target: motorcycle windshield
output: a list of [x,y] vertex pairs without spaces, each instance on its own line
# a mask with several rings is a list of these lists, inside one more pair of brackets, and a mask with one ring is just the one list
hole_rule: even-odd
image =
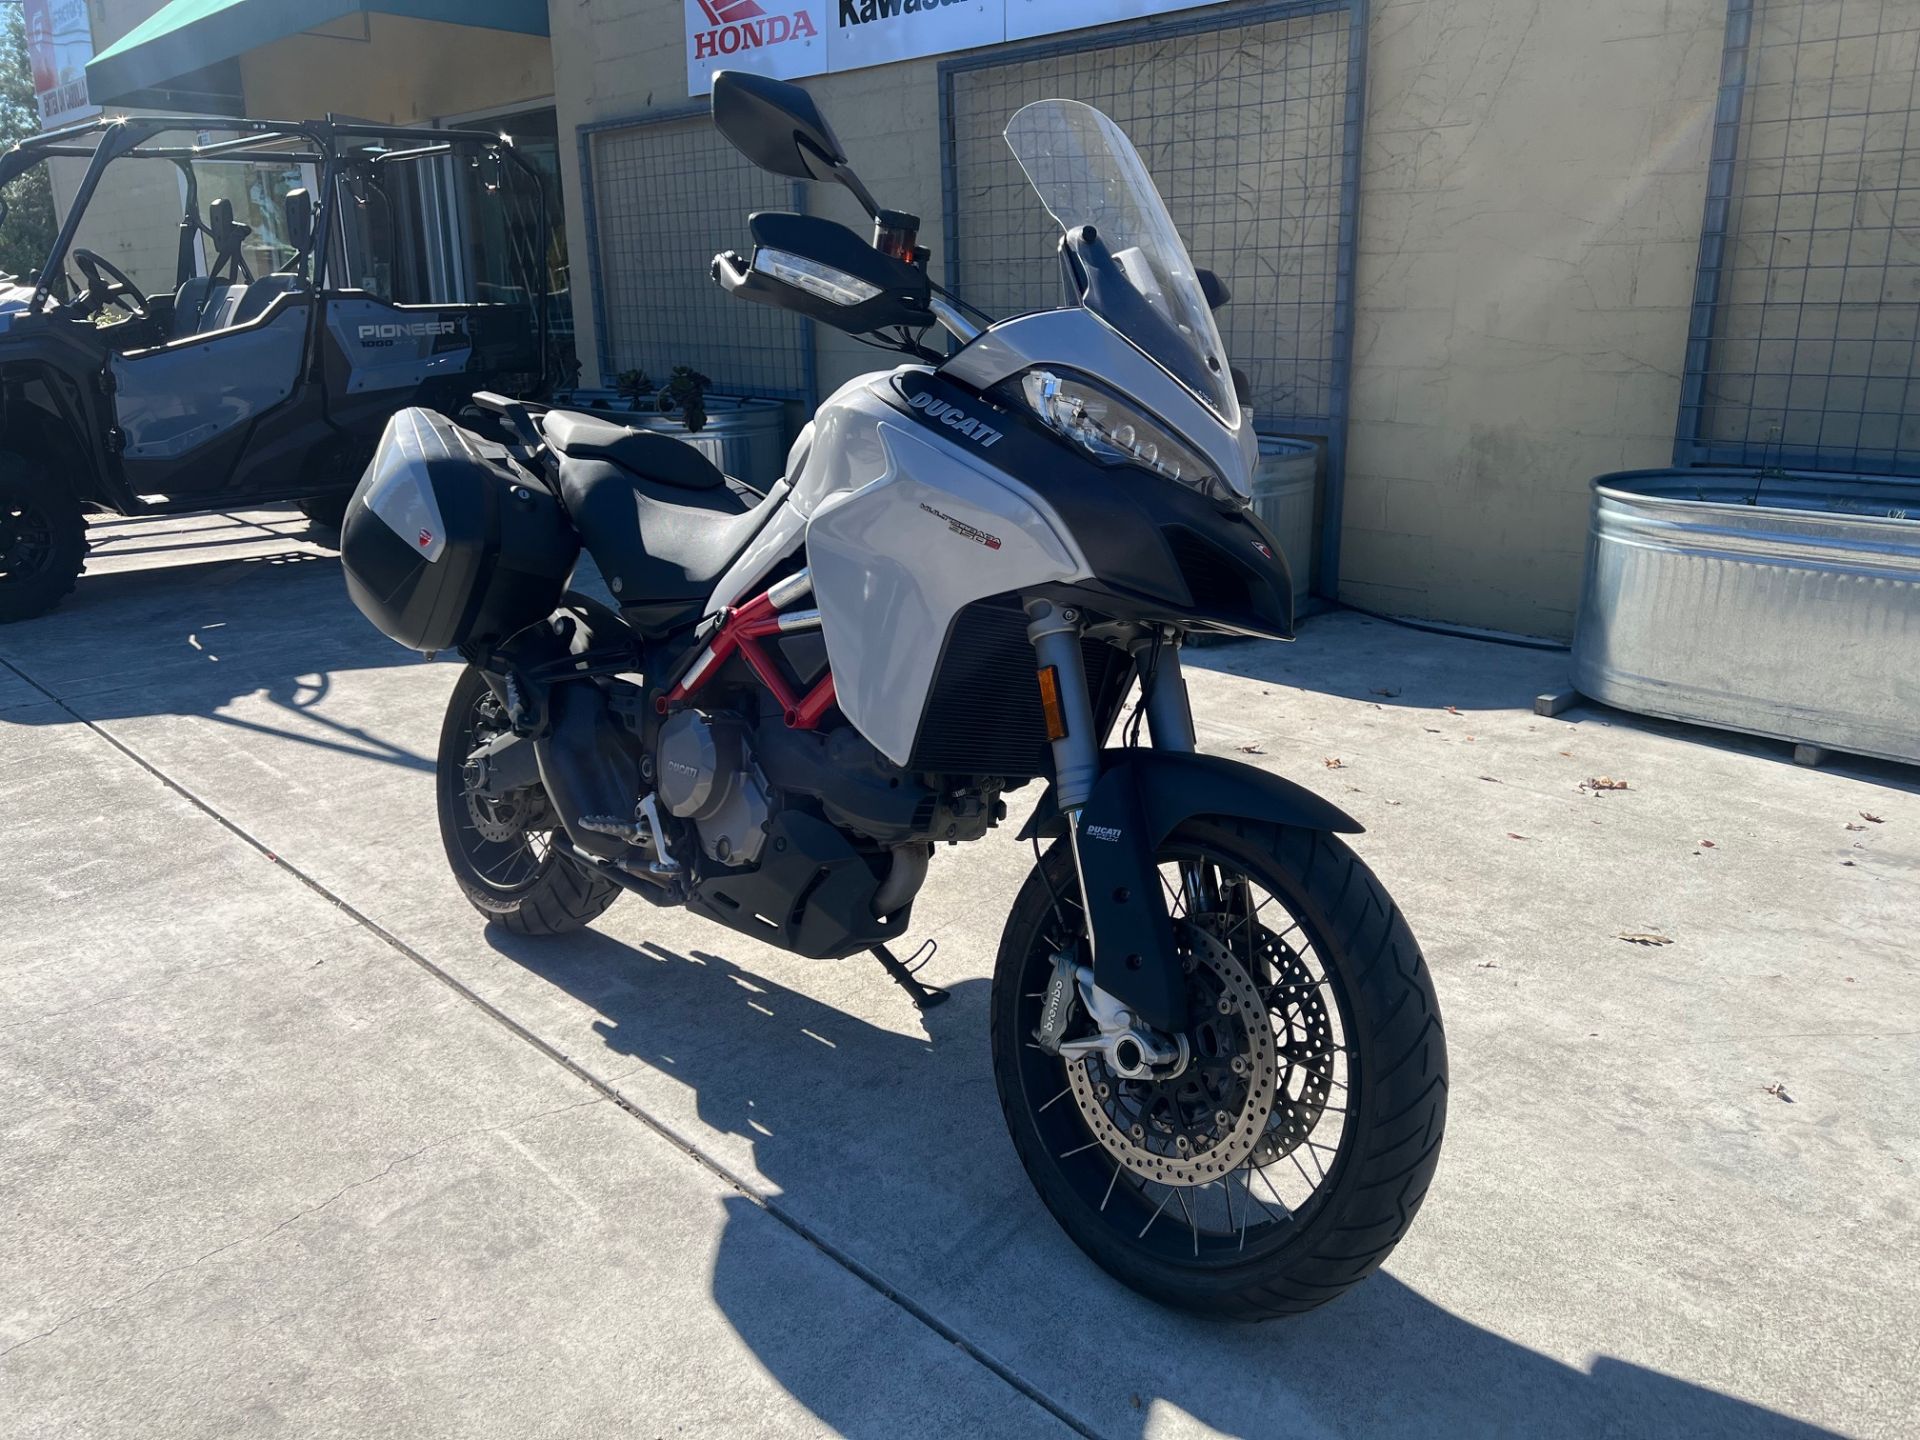
[[1043,204],[1061,227],[1088,278],[1084,304],[1202,399],[1228,426],[1238,426],[1240,414],[1225,350],[1192,261],[1139,154],[1121,129],[1101,111],[1080,102],[1055,99],[1028,104],[1012,117],[1004,136]]

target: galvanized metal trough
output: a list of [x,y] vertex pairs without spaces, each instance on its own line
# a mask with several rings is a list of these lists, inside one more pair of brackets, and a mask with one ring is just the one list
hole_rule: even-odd
[[1593,482],[1592,520],[1573,656],[1573,684],[1585,696],[1628,710],[1864,755],[1920,763],[1920,482],[1886,477],[1749,470],[1649,470],[1605,475]]

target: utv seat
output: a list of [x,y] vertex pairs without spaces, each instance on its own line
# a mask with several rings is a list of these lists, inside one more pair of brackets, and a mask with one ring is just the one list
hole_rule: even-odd
[[238,289],[244,289],[244,298],[237,304],[231,324],[245,325],[262,316],[278,298],[284,295],[305,293],[307,286],[305,279],[297,274],[276,272]]
[[555,410],[543,417],[542,428],[550,446],[562,456],[559,469],[562,497],[586,548],[628,619],[645,634],[660,635],[700,620],[715,584],[758,533],[776,506],[725,476],[693,448],[669,436],[628,429],[591,416]]
[[[183,282],[176,294],[172,313],[170,339],[181,340],[202,332],[204,320],[217,315],[228,291],[232,288],[229,282],[205,276],[196,276]],[[216,328],[209,323],[204,328]]]

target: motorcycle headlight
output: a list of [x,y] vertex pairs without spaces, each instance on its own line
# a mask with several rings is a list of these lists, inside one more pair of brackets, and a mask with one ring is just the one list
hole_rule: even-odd
[[1103,464],[1135,466],[1204,493],[1215,493],[1222,487],[1213,469],[1187,445],[1158,423],[1096,383],[1074,374],[1037,369],[1027,372],[1018,379],[1019,397],[1046,426]]

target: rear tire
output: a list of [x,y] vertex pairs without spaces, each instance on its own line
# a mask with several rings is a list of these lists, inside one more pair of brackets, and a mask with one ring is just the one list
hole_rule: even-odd
[[307,518],[314,529],[327,532],[338,532],[342,525],[347,506],[351,498],[351,492],[306,498],[297,502],[298,508]]
[[[994,975],[990,1020],[995,1080],[1015,1147],[1042,1200],[1071,1239],[1121,1282],[1166,1305],[1211,1317],[1250,1320],[1302,1313],[1336,1298],[1376,1269],[1408,1230],[1435,1172],[1445,1120],[1448,1072],[1443,1033],[1429,971],[1402,916],[1366,866],[1333,835],[1240,820],[1198,819],[1184,823],[1160,848],[1163,866],[1196,863],[1218,900],[1191,907],[1172,898],[1190,997],[1228,961],[1253,981],[1274,1046],[1265,1052],[1280,1077],[1250,1154],[1227,1156],[1252,1111],[1250,1099],[1209,1100],[1202,1089],[1232,1061],[1223,1096],[1263,1066],[1251,1039],[1190,1000],[1192,1060],[1180,1079],[1157,1084],[1125,1081],[1093,1058],[1079,1071],[1034,1042],[1055,943],[1084,933],[1067,847],[1056,846],[1027,880],[1009,917]],[[1135,1160],[1156,1153],[1179,1161],[1221,1158],[1229,1173],[1177,1183],[1153,1180],[1115,1159],[1117,1145]],[[1201,1135],[1182,1121],[1183,1086],[1200,1096],[1199,1112],[1242,1103],[1231,1124]],[[1084,1105],[1111,1106],[1112,1134],[1101,1141]],[[1229,1015],[1231,987],[1215,986],[1219,1015]],[[1089,1027],[1078,1005],[1069,1036]]]
[[492,923],[515,933],[533,936],[559,935],[583,928],[604,913],[622,893],[618,884],[593,874],[563,850],[565,836],[539,785],[518,793],[509,805],[471,800],[463,769],[471,752],[506,725],[499,702],[478,669],[465,668],[450,697],[439,745],[437,764],[438,818],[445,851],[456,880],[469,902]]
[[69,487],[59,482],[45,465],[19,452],[0,451],[0,623],[24,620],[47,612],[72,590],[85,565],[87,538],[81,503]]

